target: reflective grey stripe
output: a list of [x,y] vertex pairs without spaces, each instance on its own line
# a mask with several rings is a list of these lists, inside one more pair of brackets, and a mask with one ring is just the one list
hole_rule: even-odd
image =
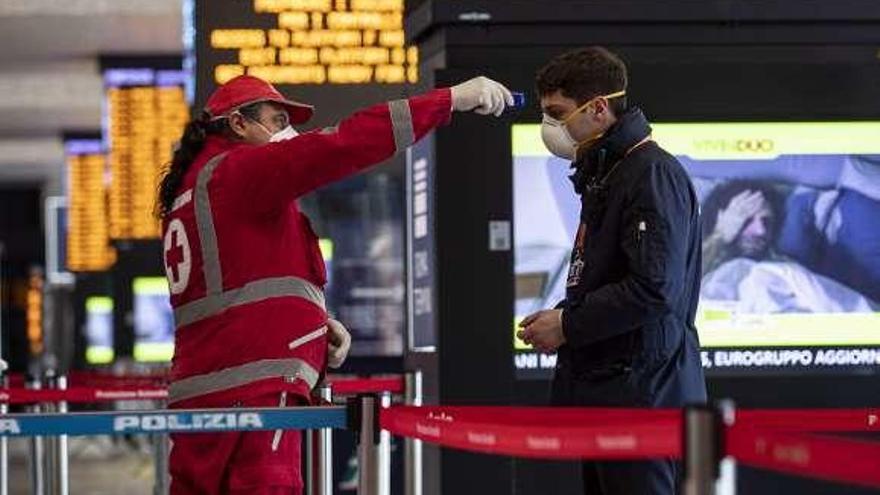
[[207,295],[209,296],[221,293],[223,288],[222,274],[217,240],[209,194],[208,185],[214,171],[226,155],[226,153],[222,153],[210,159],[198,174],[195,189],[195,214],[201,247],[203,270],[205,277]]
[[189,189],[182,194],[176,198],[172,205],[171,211],[173,212],[186,205],[192,201],[192,189]]
[[[283,432],[284,431],[280,429],[276,429],[274,434],[271,447],[273,452],[277,451]],[[286,407],[287,391],[282,391],[281,396],[279,403],[279,407]]]
[[298,297],[306,300],[325,310],[325,299],[322,290],[308,281],[297,277],[287,277],[267,278],[251,282],[242,287],[202,298],[175,308],[174,312],[177,328],[218,314],[232,307],[278,297]]
[[323,326],[316,330],[298,338],[292,341],[288,345],[288,349],[292,350],[316,339],[327,334],[329,329],[328,326]]
[[389,103],[389,107],[393,129],[396,151],[401,152],[414,143],[415,137],[410,106],[408,100],[396,100]]
[[175,402],[248,384],[260,380],[271,378],[283,378],[290,381],[298,379],[305,381],[309,388],[314,388],[319,378],[318,371],[301,359],[293,358],[285,359],[271,359],[256,361],[210,373],[190,377],[171,383],[168,388],[169,402]]

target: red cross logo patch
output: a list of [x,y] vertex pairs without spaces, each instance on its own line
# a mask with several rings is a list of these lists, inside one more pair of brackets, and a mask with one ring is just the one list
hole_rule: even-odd
[[179,219],[174,219],[169,223],[168,228],[164,237],[164,262],[166,273],[170,288],[172,294],[180,294],[187,288],[191,270],[191,251],[183,222]]

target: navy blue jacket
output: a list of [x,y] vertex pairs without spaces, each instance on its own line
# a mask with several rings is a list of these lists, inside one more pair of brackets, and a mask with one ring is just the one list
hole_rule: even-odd
[[573,166],[576,171],[572,179],[582,199],[581,224],[574,247],[563,314],[563,331],[567,342],[559,351],[552,393],[554,403],[563,405],[675,407],[707,400],[694,320],[700,291],[701,243],[698,201],[690,179],[680,163],[649,138],[651,130],[642,112],[634,108],[625,113],[603,138],[588,149]]

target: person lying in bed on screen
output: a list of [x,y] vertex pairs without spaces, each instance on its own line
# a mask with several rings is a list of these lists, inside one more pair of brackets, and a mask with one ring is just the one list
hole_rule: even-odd
[[870,312],[873,304],[857,292],[831,279],[814,273],[795,261],[781,255],[774,249],[784,209],[781,195],[767,184],[754,181],[732,181],[715,189],[705,200],[703,211],[703,280],[701,294],[706,302],[725,302],[727,307],[743,313],[818,312]]

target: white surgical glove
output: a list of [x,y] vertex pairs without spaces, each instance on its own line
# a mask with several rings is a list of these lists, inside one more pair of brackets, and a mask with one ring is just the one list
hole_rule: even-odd
[[0,359],[0,373],[1,373],[5,372],[8,368],[8,365],[6,361],[2,359]]
[[328,328],[328,367],[335,369],[340,367],[344,362],[347,356],[351,346],[351,336],[343,324],[338,321],[333,319],[329,319],[327,324]]
[[461,112],[475,111],[477,114],[501,116],[506,106],[514,106],[514,100],[510,91],[503,85],[486,77],[480,76],[455,86],[451,88],[453,106],[453,110]]

